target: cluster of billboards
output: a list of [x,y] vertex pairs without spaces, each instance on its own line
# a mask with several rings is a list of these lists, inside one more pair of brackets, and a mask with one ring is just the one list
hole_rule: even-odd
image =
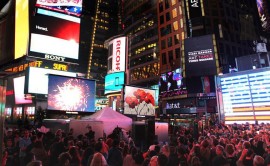
[[256,121],[259,123],[266,122],[270,122],[270,117],[268,116],[270,112],[270,71],[267,67],[267,69],[260,69],[242,72],[239,72],[220,76],[220,84],[222,100],[224,112],[225,123],[230,124],[228,123],[244,122],[255,123]]

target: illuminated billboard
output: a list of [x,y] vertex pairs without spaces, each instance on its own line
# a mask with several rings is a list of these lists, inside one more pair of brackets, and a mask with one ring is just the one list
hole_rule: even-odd
[[37,14],[33,18],[33,22],[31,26],[30,41],[28,56],[55,61],[62,62],[78,63],[79,49],[80,25],[80,19],[76,17],[71,16],[42,9],[37,9]]
[[25,95],[24,91],[25,83],[25,76],[21,76],[19,77],[13,78],[14,92],[15,100],[15,104],[31,104],[32,102],[32,100],[30,96],[29,95]]
[[71,0],[73,1],[67,0],[37,0],[36,3],[36,7],[54,11],[59,12],[61,12],[69,15],[80,16],[82,12],[82,5],[83,1],[81,0]]
[[159,84],[159,92],[162,98],[163,97],[168,97],[177,96],[185,94],[187,94],[187,92],[184,80],[182,76],[182,69],[180,68],[177,69],[166,73],[162,73],[160,77]]
[[124,114],[138,115],[147,116],[154,116],[155,114],[155,90],[148,89],[135,87],[127,86],[125,88],[124,107]]
[[47,109],[51,110],[66,111],[90,112],[94,112],[95,110],[95,103],[96,85],[95,80],[82,79],[70,77],[54,75],[49,75],[48,92],[48,105]]
[[112,59],[107,62],[112,63],[107,65],[111,66],[112,67],[108,69],[110,73],[115,72],[125,71],[125,66],[126,48],[126,37],[120,37],[115,39],[114,39],[109,42],[108,53],[109,51],[108,59]]
[[197,76],[214,75],[218,74],[218,70],[219,66],[217,57],[217,53],[214,45],[215,42],[214,35],[204,35],[206,36],[194,37],[185,39],[184,44],[185,59],[185,63],[186,69],[185,67],[186,77]]
[[15,27],[15,59],[22,57],[22,56],[26,55],[27,51],[28,44],[29,26],[29,10],[29,5],[28,3],[29,1],[16,0],[16,8]]
[[116,73],[112,73],[105,76],[105,94],[116,92],[120,92],[123,87],[125,78],[125,73],[123,72],[118,72]]
[[264,31],[270,32],[270,2],[267,0],[256,0],[257,4],[258,11],[262,27]]
[[48,94],[48,75],[51,74],[66,76],[75,77],[78,75],[76,73],[63,71],[48,69],[33,67],[28,67],[28,70],[26,76],[26,93],[37,94]]
[[270,115],[269,117],[270,109],[270,69],[262,69],[262,70],[239,72],[220,76],[220,83],[221,95],[223,104],[225,123],[229,124],[232,123],[243,123],[247,122],[251,123],[255,123],[256,119],[259,123],[266,122],[270,123]]
[[204,15],[203,12],[203,8],[201,2],[203,0],[186,0],[186,4],[188,13],[188,19],[190,19],[200,17]]

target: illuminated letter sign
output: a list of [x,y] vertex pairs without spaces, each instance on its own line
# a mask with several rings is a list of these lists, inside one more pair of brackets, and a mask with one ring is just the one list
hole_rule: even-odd
[[126,37],[119,37],[121,38],[117,38],[111,41],[110,43],[113,43],[113,50],[112,67],[112,72],[116,72],[125,71],[125,56],[126,56],[125,54],[126,50],[125,52],[126,46]]
[[65,58],[63,57],[53,55],[45,54],[45,59],[47,59],[51,60],[64,62],[65,60]]

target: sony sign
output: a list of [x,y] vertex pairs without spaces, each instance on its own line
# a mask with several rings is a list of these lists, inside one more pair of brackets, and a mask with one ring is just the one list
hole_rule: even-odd
[[126,71],[125,70],[125,62],[126,46],[126,37],[119,37],[121,38],[117,38],[112,41],[113,43],[113,50],[112,67],[112,72]]
[[56,61],[65,62],[65,58],[63,57],[57,56],[55,55],[45,54],[45,57],[43,58],[50,60]]

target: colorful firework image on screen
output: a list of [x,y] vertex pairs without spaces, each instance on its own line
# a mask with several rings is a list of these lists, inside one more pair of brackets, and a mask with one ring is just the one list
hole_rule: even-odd
[[55,76],[51,75],[49,77],[48,104],[48,109],[55,110],[75,111],[90,112],[94,111],[94,109],[95,81],[91,80],[80,79],[68,77]]

